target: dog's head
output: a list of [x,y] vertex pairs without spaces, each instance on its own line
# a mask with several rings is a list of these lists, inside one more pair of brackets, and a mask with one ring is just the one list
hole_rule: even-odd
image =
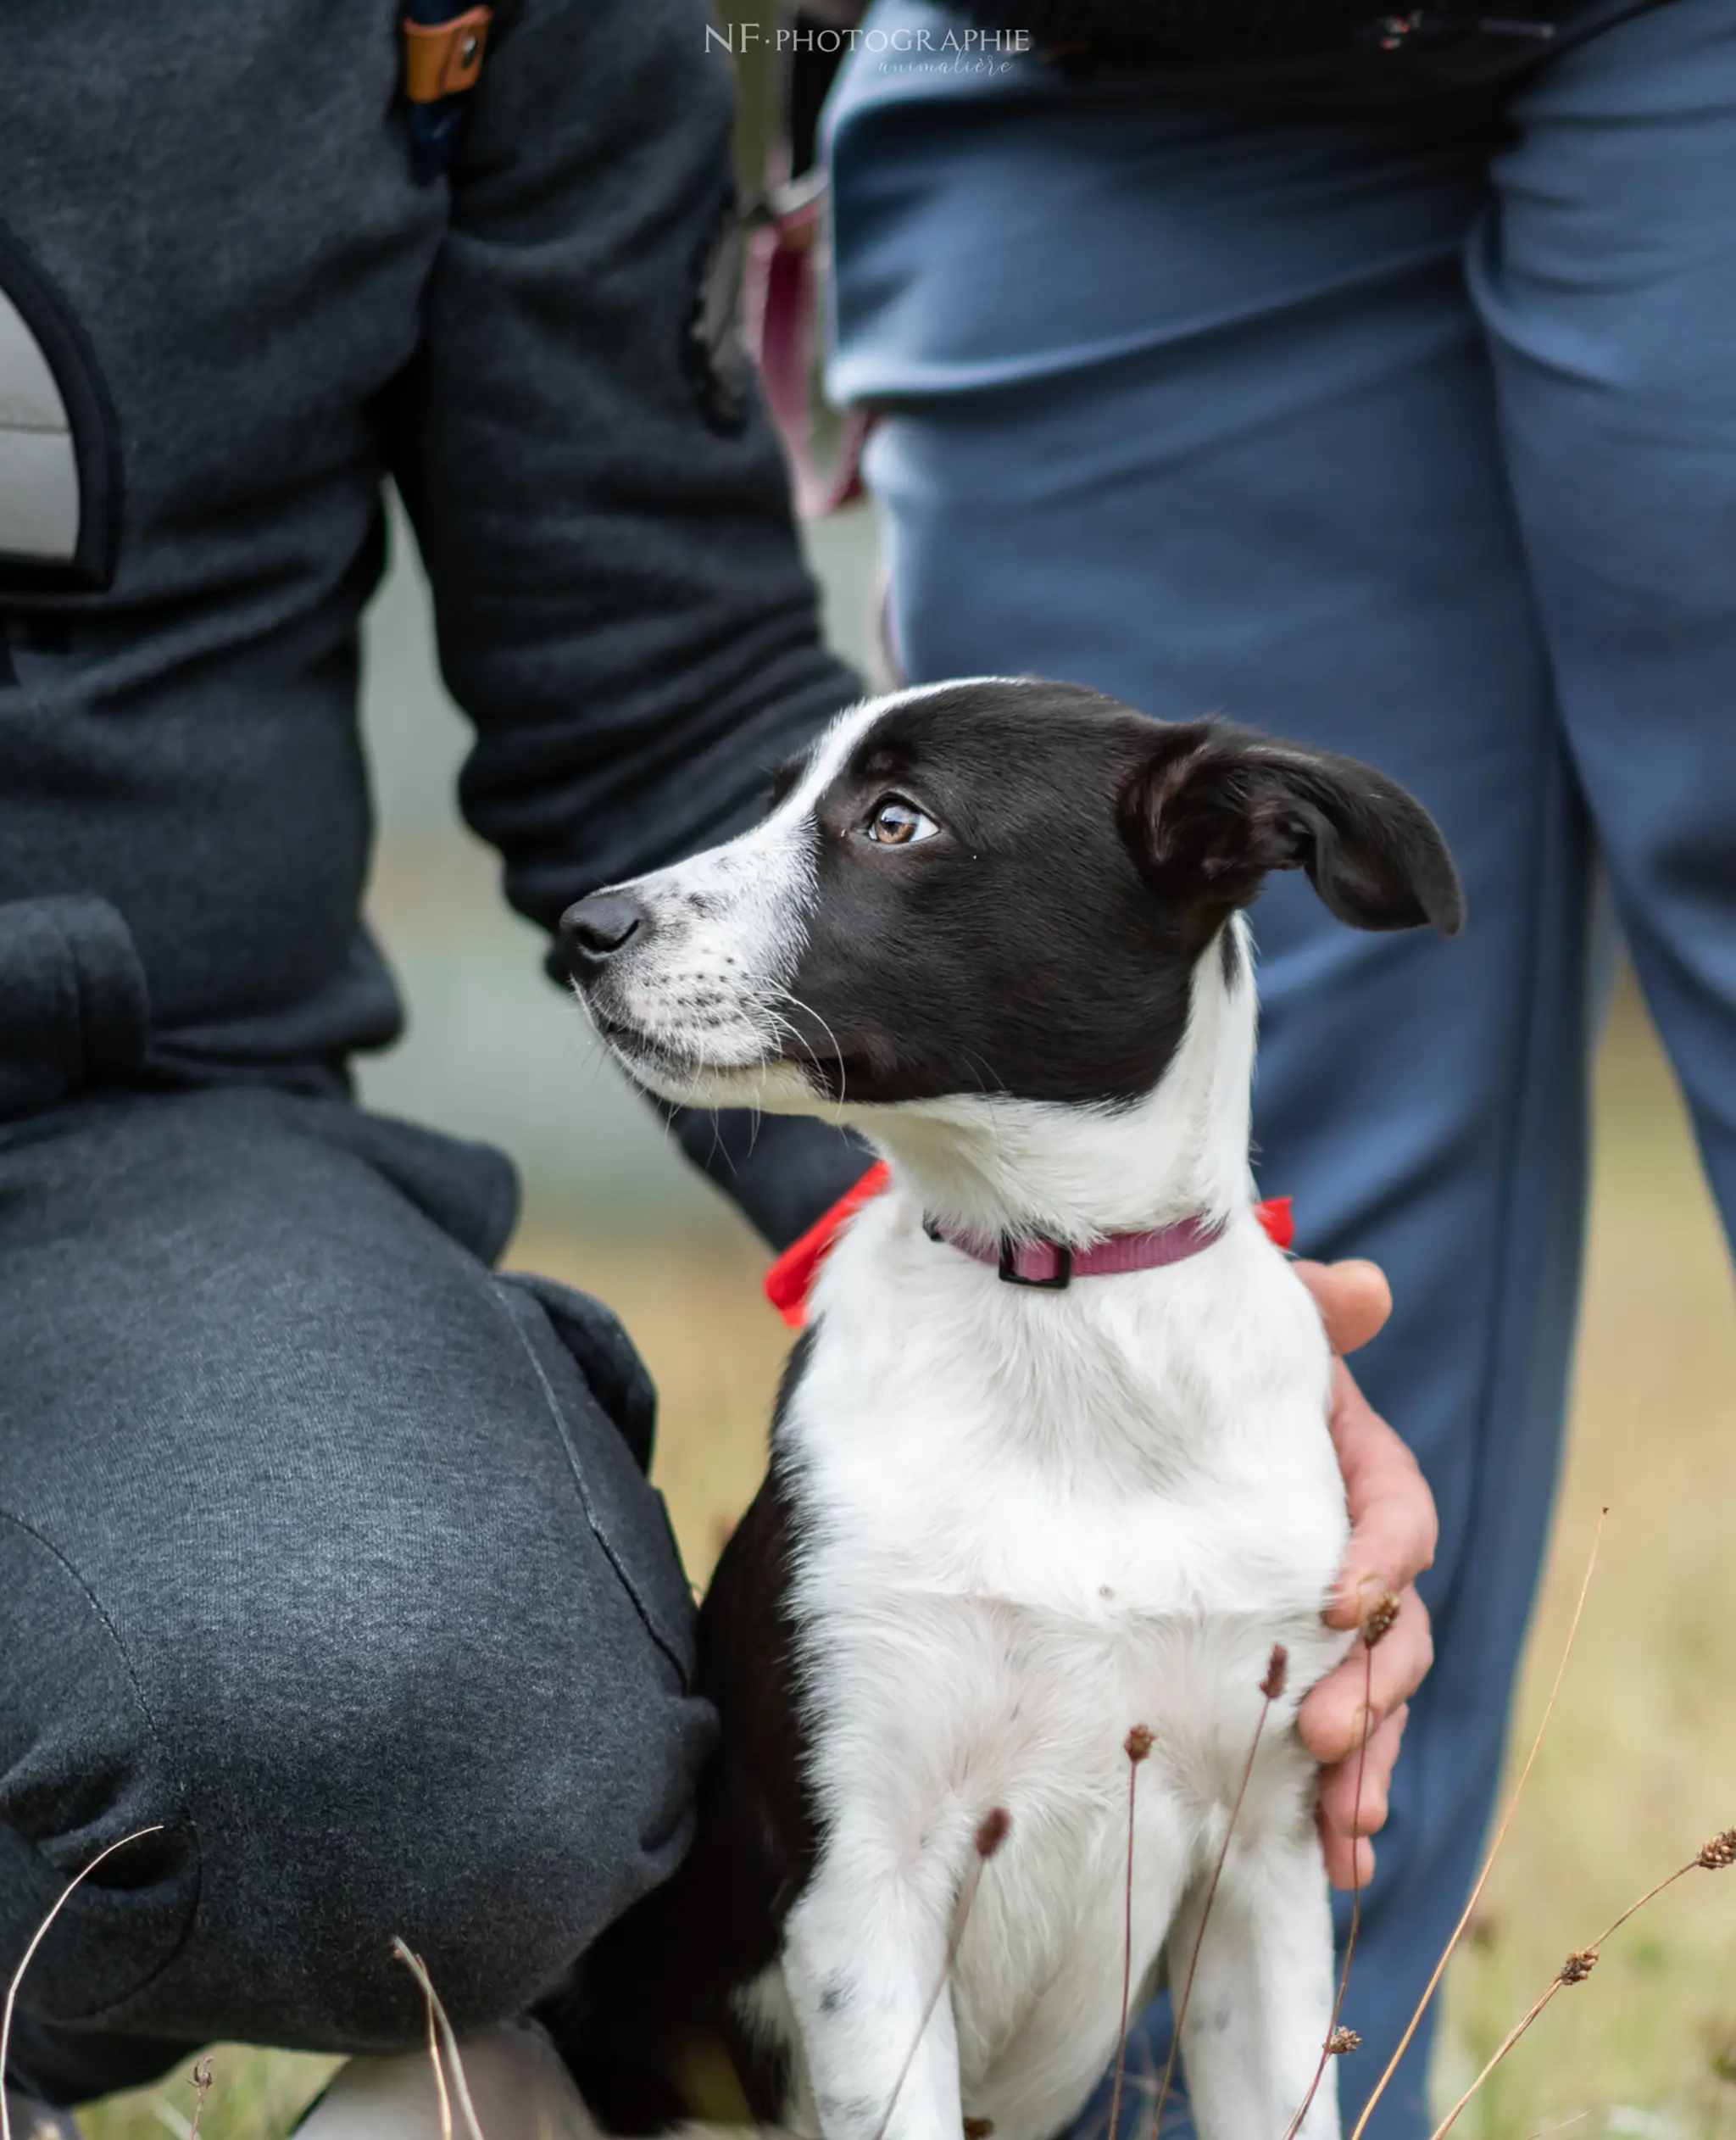
[[1445,844],[1428,814],[1398,785],[1360,763],[1212,722],[1163,724],[1083,688],[1032,679],[983,679],[907,691],[850,710],[777,782],[769,816],[750,833],[692,860],[578,902],[560,924],[571,970],[598,1030],[637,1078],[674,1101],[804,1112],[844,1103],[877,1106],[985,1092],[1042,1102],[1121,1104],[1154,1090],[1187,1028],[1194,967],[1221,934],[1227,960],[1238,955],[1225,925],[1274,869],[1304,869],[1330,911],[1360,928],[1460,928],[1462,899]]

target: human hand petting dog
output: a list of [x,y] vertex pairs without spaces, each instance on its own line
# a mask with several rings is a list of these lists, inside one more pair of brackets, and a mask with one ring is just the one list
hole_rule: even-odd
[[[1318,1817],[1329,1877],[1341,1889],[1367,1884],[1375,1864],[1371,1836],[1386,1822],[1390,1776],[1402,1742],[1409,1697],[1427,1674],[1433,1655],[1428,1613],[1415,1590],[1415,1579],[1433,1563],[1438,1524],[1431,1491],[1410,1451],[1367,1402],[1341,1357],[1335,1357],[1329,1425],[1344,1475],[1352,1530],[1338,1586],[1325,1616],[1331,1626],[1350,1629],[1384,1592],[1399,1599],[1398,1618],[1372,1652],[1372,1676],[1360,1645],[1311,1690],[1301,1706],[1298,1722],[1304,1742],[1322,1765]],[[1369,1342],[1388,1318],[1392,1296],[1383,1273],[1371,1262],[1349,1261],[1327,1265],[1304,1261],[1294,1267],[1316,1301],[1334,1355],[1343,1356]],[[1366,1729],[1370,1729],[1358,1802],[1358,1750]]]

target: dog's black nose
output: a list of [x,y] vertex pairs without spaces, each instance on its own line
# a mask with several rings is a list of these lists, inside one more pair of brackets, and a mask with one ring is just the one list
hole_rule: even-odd
[[571,971],[576,977],[595,972],[606,960],[622,949],[649,923],[646,910],[632,896],[620,892],[598,892],[574,904],[561,916],[558,933]]

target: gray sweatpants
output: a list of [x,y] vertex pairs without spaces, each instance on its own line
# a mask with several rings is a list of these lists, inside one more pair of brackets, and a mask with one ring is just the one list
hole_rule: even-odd
[[690,1696],[692,1606],[659,1498],[647,1481],[652,1392],[620,1329],[598,1303],[546,1281],[492,1273],[515,1210],[511,1171],[498,1154],[365,1115],[345,1101],[250,1087],[86,1099],[0,1126],[0,1981],[71,1874],[128,1831],[160,1823],[160,1832],[115,1854],[75,1897],[31,1968],[14,2034],[14,2069],[47,2095],[74,2101],[145,2079],[214,2036],[339,2051],[407,2046],[420,2037],[420,1995],[388,1951],[394,1933],[420,1951],[460,2028],[517,2013],[558,1982],[590,1937],[677,1858],[709,1716]]

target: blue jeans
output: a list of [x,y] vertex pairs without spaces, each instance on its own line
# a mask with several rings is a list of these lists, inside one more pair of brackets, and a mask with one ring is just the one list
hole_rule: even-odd
[[[1399,124],[1277,123],[1179,102],[1151,75],[1067,83],[1035,59],[977,75],[860,53],[830,115],[837,242],[834,394],[885,408],[868,466],[890,527],[893,629],[910,677],[1031,670],[1084,681],[1166,718],[1210,711],[1366,758],[1412,787],[1444,826],[1466,883],[1471,920],[1461,939],[1357,935],[1331,920],[1298,878],[1275,882],[1255,910],[1265,1011],[1255,1123],[1265,1190],[1294,1194],[1304,1251],[1376,1257],[1392,1276],[1395,1314],[1357,1371],[1422,1460],[1442,1515],[1439,1558],[1425,1583],[1439,1660],[1413,1708],[1345,2014],[1365,2042],[1340,2078],[1352,2114],[1387,2060],[1463,1902],[1488,1820],[1555,1482],[1582,1251],[1589,1054],[1604,878],[1689,1103],[1727,1229],[1736,1212],[1736,18],[1724,0],[1675,0],[1567,52],[1520,92],[1500,133],[1474,120],[1426,140]],[[1371,2126],[1377,2140],[1424,2132],[1425,2032]],[[870,18],[883,30],[941,19],[899,0]]]

